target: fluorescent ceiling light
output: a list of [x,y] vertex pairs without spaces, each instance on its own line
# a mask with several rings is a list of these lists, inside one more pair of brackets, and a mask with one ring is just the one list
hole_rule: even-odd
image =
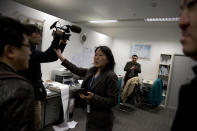
[[173,18],[148,18],[144,19],[144,21],[149,22],[168,22],[175,21],[179,21],[179,18],[177,17]]
[[87,21],[90,23],[110,23],[119,22],[116,20],[97,20],[93,21]]

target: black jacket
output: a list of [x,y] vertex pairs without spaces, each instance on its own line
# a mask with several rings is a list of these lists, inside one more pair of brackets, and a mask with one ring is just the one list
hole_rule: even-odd
[[[27,70],[23,71],[20,72],[20,74],[29,80],[32,84],[34,88],[35,98],[37,100],[43,100],[46,96],[46,92],[42,84],[42,78],[41,67],[41,63],[45,63],[52,62],[58,60],[58,58],[54,50],[54,48],[57,49],[61,49],[61,51],[63,51],[65,47],[65,44],[59,44],[60,40],[60,38],[59,37],[55,37],[52,42],[51,46],[45,51],[44,52],[37,49],[36,48],[36,47],[32,45],[31,50],[32,54],[30,56],[29,64],[29,68]],[[39,91],[42,90],[42,93]],[[43,95],[45,96],[42,96]]]
[[[88,127],[101,128],[105,128],[113,125],[113,114],[111,110],[111,108],[118,104],[118,96],[119,92],[118,81],[117,75],[111,70],[104,70],[106,71],[102,71],[94,83],[93,83],[91,91],[92,92],[94,93],[94,97],[93,98],[90,102],[90,113],[87,114],[87,125]],[[74,73],[80,76],[84,77],[83,84],[82,82],[81,88],[86,88],[84,89],[89,90],[88,87],[89,84],[91,79],[96,72],[96,68],[94,67],[93,67],[89,69],[83,68],[79,68],[71,63],[67,60],[65,59],[62,63],[63,67],[64,66],[73,73]],[[81,101],[82,103],[85,101]],[[84,103],[85,105],[86,107],[86,103]]]
[[196,131],[197,129],[196,122],[195,120],[197,116],[197,107],[196,103],[197,91],[197,66],[193,68],[193,70],[196,76],[195,77],[191,82],[191,83],[184,85],[180,88],[179,97],[178,107],[177,110],[175,118],[172,126],[171,131]]
[[[32,86],[28,82],[21,79],[14,78],[10,78],[8,79],[0,79],[0,131],[33,131],[34,129],[34,118],[33,105],[34,97],[33,90]],[[7,65],[1,62],[0,63],[0,71],[1,73],[5,72],[9,72],[15,74],[17,73]]]
[[[131,61],[129,62],[127,62],[124,68],[124,71],[126,71],[125,78],[123,79],[127,79],[138,76],[138,73],[141,73],[141,65],[138,63],[134,63]],[[136,66],[137,67],[134,71],[133,74],[131,69],[130,69],[132,66]]]

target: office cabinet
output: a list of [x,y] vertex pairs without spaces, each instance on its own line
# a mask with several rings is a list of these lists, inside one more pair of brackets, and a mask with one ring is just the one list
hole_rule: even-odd
[[47,125],[48,125],[54,122],[59,122],[57,121],[63,120],[63,114],[62,103],[60,95],[59,97],[56,97],[47,99],[47,101],[45,103],[45,119],[44,124]]
[[160,57],[159,69],[158,74],[158,78],[161,78],[163,82],[163,95],[162,93],[164,101],[165,103],[165,99],[167,91],[169,87],[168,84],[169,86],[169,80],[171,67],[172,59],[172,55],[170,54],[161,54]]
[[41,115],[41,128],[42,128],[48,125],[55,123],[59,123],[63,121],[63,113],[62,102],[60,93],[55,93],[54,91],[54,94],[46,97],[48,98],[44,101],[42,101],[42,105],[40,106],[42,106]]
[[[64,114],[63,107],[62,103],[61,94],[60,92],[56,92],[51,90],[49,91],[47,91],[47,97],[45,101],[42,101],[41,106],[42,106],[41,115],[41,122],[40,129],[41,129],[46,126],[53,124],[55,125],[59,124],[64,121]],[[74,114],[73,113],[75,101],[73,94],[80,88],[80,85],[74,84],[76,85],[70,86],[69,87],[69,96],[68,100],[67,115],[67,120],[69,119],[70,115]],[[48,90],[47,88],[46,90]]]

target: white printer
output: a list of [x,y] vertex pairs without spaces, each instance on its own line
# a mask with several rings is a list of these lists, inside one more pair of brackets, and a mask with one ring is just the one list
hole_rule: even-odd
[[70,85],[71,84],[72,85],[74,81],[72,71],[71,73],[68,69],[64,68],[58,68],[53,70],[52,71],[52,80],[54,80],[61,83],[65,84],[69,84]]

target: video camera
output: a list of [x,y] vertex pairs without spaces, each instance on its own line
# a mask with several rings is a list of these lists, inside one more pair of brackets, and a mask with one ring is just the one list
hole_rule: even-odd
[[59,27],[55,25],[60,21],[56,21],[50,26],[50,30],[51,29],[55,28],[57,30],[58,28],[61,32],[62,30],[63,35],[62,33],[61,39],[64,40],[69,40],[70,35],[71,37],[70,31],[77,33],[80,33],[81,32],[81,28],[75,25],[67,25],[59,26]]

